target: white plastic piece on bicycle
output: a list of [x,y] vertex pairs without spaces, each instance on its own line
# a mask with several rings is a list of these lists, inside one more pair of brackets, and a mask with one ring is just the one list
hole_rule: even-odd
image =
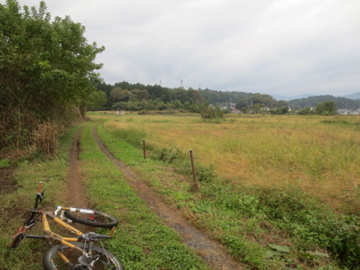
[[56,217],[58,213],[61,209],[61,206],[57,206],[55,212],[54,210],[54,214]]
[[95,211],[90,209],[86,209],[74,208],[70,208],[70,212],[76,212],[88,214],[95,214]]

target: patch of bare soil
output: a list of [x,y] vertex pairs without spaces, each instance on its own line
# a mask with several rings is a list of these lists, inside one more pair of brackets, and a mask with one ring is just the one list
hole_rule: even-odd
[[81,149],[81,144],[80,137],[82,130],[80,128],[73,138],[72,146],[69,155],[69,164],[70,162],[69,169],[68,179],[67,192],[67,203],[69,206],[81,208],[86,208],[88,203],[87,199],[85,195],[86,193],[81,174],[80,169],[80,162],[79,157]]
[[[88,204],[88,200],[86,196],[86,190],[83,182],[84,180],[81,174],[81,163],[79,157],[81,150],[81,143],[80,136],[83,129],[79,129],[75,135],[73,139],[72,146],[69,155],[69,169],[67,186],[66,191],[63,195],[65,196],[64,200],[67,204],[63,206],[69,207],[82,208],[89,208]],[[81,231],[86,232],[93,231],[94,229],[88,226],[79,223],[71,224]]]
[[178,210],[174,209],[162,201],[158,194],[154,192],[145,184],[122,162],[116,159],[105,147],[102,143],[94,126],[93,135],[97,143],[106,156],[122,171],[126,179],[132,188],[137,192],[138,196],[142,198],[157,215],[162,218],[167,225],[172,228],[183,238],[184,242],[194,250],[200,256],[214,269],[228,270],[245,269],[237,263],[225,249],[222,245],[208,237],[196,228],[188,223],[181,215]]

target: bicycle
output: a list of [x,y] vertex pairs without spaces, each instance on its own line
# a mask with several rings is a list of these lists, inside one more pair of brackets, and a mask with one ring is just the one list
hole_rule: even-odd
[[[102,246],[101,239],[111,238],[115,228],[118,223],[117,219],[112,216],[100,211],[89,209],[57,206],[55,212],[38,210],[39,203],[42,204],[45,190],[42,190],[42,182],[38,182],[34,208],[29,211],[30,215],[24,222],[24,226],[20,227],[17,233],[13,236],[13,240],[11,244],[11,248],[17,248],[22,240],[26,238],[41,239],[60,243],[51,247],[45,254],[43,260],[44,269],[49,270],[61,269],[80,270],[86,270],[110,269],[123,270],[122,266],[119,260]],[[71,222],[75,222],[96,227],[112,228],[110,235],[103,235],[92,232],[84,233],[70,225]],[[51,231],[48,217],[71,233],[76,235],[76,237],[64,237]],[[40,217],[42,218],[44,235],[37,235],[27,234],[27,231],[36,224],[36,220]],[[94,242],[100,242],[102,247],[94,245]]]

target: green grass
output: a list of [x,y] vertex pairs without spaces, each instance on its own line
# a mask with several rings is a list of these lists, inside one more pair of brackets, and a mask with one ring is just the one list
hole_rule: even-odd
[[[60,194],[60,192],[64,190],[67,171],[67,154],[71,146],[71,141],[73,134],[77,130],[73,129],[61,138],[61,143],[59,151],[59,156],[57,159],[44,161],[31,161],[24,159],[18,166],[16,170],[15,179],[17,183],[17,190],[0,195],[1,210],[0,221],[0,260],[2,269],[21,270],[25,269],[34,270],[42,269],[42,256],[49,247],[47,243],[41,240],[27,239],[23,240],[17,249],[11,249],[10,244],[12,240],[12,235],[14,235],[19,227],[23,225],[24,218],[24,214],[33,207],[38,182],[42,181],[46,190],[43,208],[52,209],[57,203],[57,199]],[[42,225],[40,221],[36,226],[31,229],[31,234],[42,234]]]
[[[94,207],[113,215],[118,218],[120,222],[112,240],[104,241],[105,246],[120,259],[126,269],[209,269],[206,263],[184,244],[178,235],[172,230],[163,224],[162,220],[152,212],[127,184],[119,170],[107,159],[96,145],[90,131],[95,123],[85,123],[81,139],[81,170],[86,179],[85,183],[87,191],[86,195],[90,202],[89,207]],[[16,177],[18,189],[12,193],[1,196],[0,200],[3,214],[0,220],[0,230],[1,234],[0,241],[0,255],[1,267],[13,270],[34,269],[42,269],[42,256],[49,247],[46,242],[32,239],[26,239],[22,241],[20,247],[16,249],[9,249],[11,237],[22,224],[24,212],[33,206],[35,192],[38,181],[43,181],[46,189],[46,203],[44,207],[48,209],[53,209],[54,205],[63,205],[67,202],[61,201],[61,193],[66,191],[66,176],[68,169],[67,157],[71,144],[71,139],[75,133],[75,128],[62,139],[61,148],[56,159],[44,162],[38,161],[25,161],[18,167]],[[42,228],[41,223],[31,229],[31,233],[42,234]],[[103,229],[99,229],[103,233],[107,232]]]
[[[156,215],[152,211],[136,194],[128,185],[118,168],[113,165],[111,161],[107,159],[98,147],[94,146],[95,142],[91,134],[92,125],[87,125],[84,130],[82,136],[82,152],[80,157],[82,161],[82,172],[86,178],[86,185],[89,198],[94,207],[113,215],[119,219],[119,224],[113,239],[107,242],[108,249],[116,255],[124,265],[126,269],[207,269],[206,264],[187,247],[176,233],[163,224],[162,220]],[[132,155],[132,162],[140,162],[139,156]],[[121,150],[129,154],[126,148]]]

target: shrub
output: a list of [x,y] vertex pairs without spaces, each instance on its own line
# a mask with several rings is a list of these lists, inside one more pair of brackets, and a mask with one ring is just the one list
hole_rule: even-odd
[[174,149],[162,148],[154,155],[154,158],[162,161],[166,164],[169,164],[173,162],[173,161],[181,156],[181,153],[179,149],[177,148]]
[[343,265],[352,269],[359,267],[360,245],[359,246],[360,232],[359,228],[360,222],[359,217],[353,216],[338,216],[329,209],[308,197],[300,191],[293,191],[287,192],[267,189],[260,192],[259,199],[259,206],[267,217],[279,227],[294,236],[298,241],[298,245],[299,249],[307,250],[318,246],[330,252],[341,261]]
[[224,112],[217,106],[213,107],[213,106],[207,103],[200,107],[200,114],[202,118],[204,121],[210,119],[222,119],[224,114]]
[[209,183],[214,181],[215,177],[215,175],[214,166],[206,167],[199,166],[196,170],[197,179],[201,182],[205,183]]

